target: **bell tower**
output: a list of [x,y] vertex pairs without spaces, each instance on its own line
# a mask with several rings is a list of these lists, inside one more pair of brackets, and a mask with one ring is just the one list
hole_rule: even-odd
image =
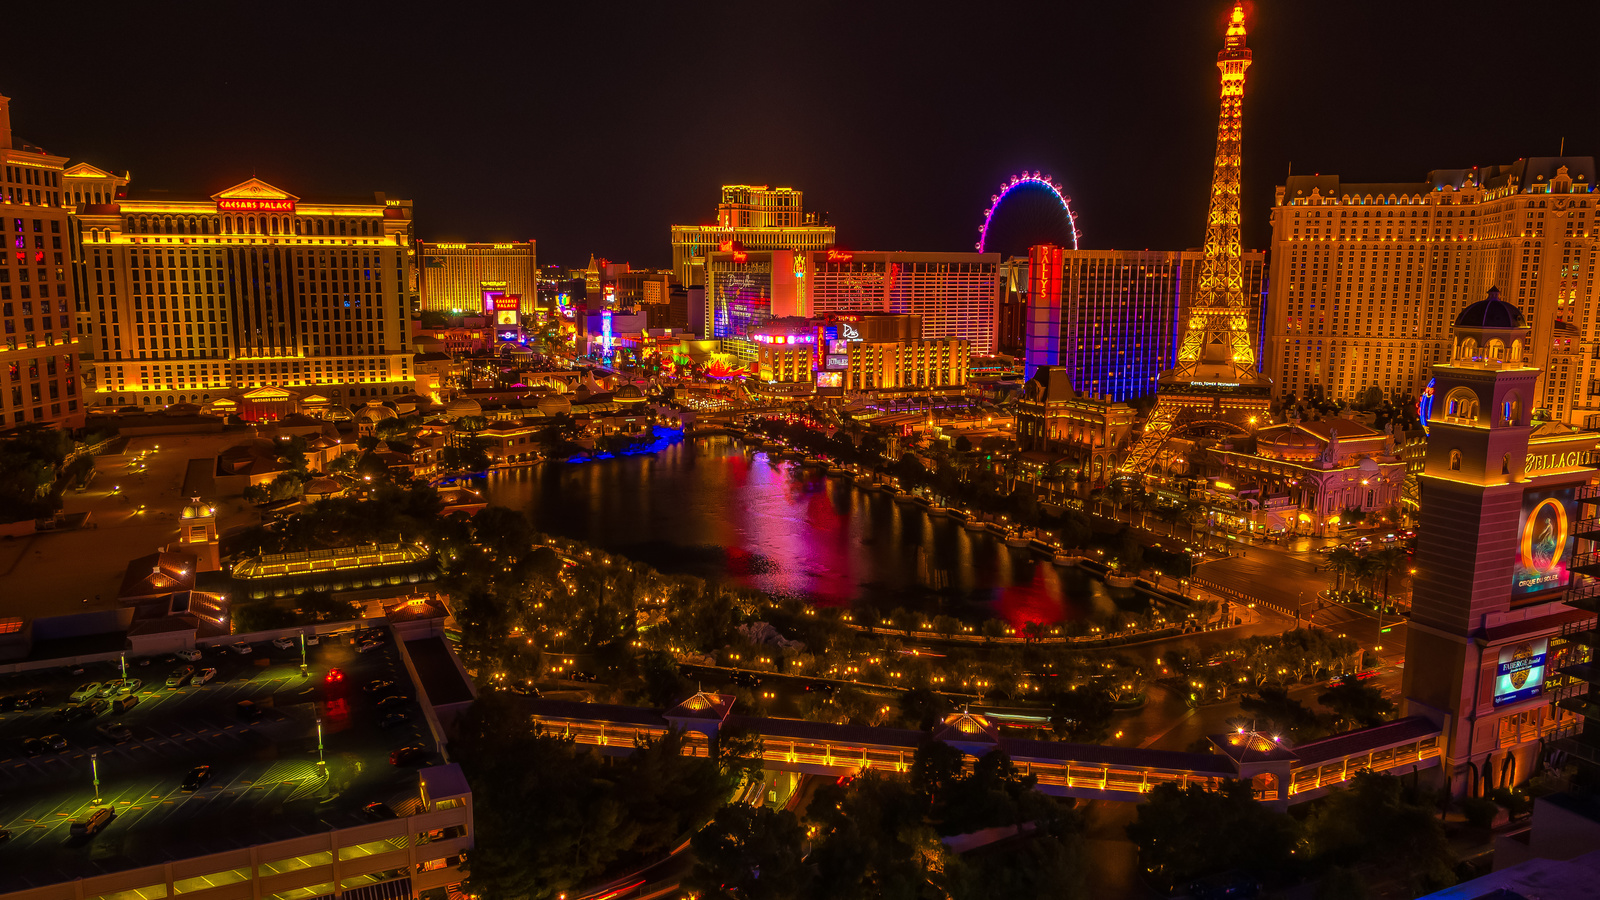
[[1531,419],[1540,369],[1531,364],[1530,334],[1522,312],[1491,288],[1486,298],[1468,306],[1454,323],[1451,360],[1433,366],[1435,396],[1421,486],[1415,586],[1403,686],[1407,714],[1432,717],[1444,730],[1444,770],[1455,793],[1481,794],[1530,776],[1539,743],[1553,725],[1542,690],[1549,641],[1575,614],[1564,604],[1578,518],[1576,491],[1594,472],[1586,466],[1597,436]]

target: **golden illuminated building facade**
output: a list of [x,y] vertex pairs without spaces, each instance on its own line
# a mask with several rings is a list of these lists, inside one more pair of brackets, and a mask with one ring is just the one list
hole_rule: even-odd
[[0,251],[0,380],[0,430],[29,422],[74,427],[83,424],[85,400],[79,369],[74,318],[77,301],[70,278],[70,198],[62,180],[66,160],[14,138],[10,127],[9,99],[0,95]]
[[129,175],[119,176],[85,163],[78,163],[67,167],[63,173],[63,181],[71,207],[76,214],[70,218],[72,261],[72,277],[76,299],[76,328],[79,339],[80,359],[93,360],[91,337],[95,336],[94,314],[92,303],[93,292],[88,288],[86,263],[82,252],[81,215],[90,208],[113,204],[123,195],[130,180]]
[[505,296],[520,296],[519,313],[531,314],[535,309],[538,281],[535,241],[481,243],[418,242],[422,308],[426,310],[469,315],[494,311],[485,307],[485,291],[499,291]]
[[803,192],[787,187],[771,188],[765,185],[724,185],[721,191],[714,225],[671,225],[672,275],[677,284],[685,286],[705,285],[705,258],[712,251],[734,249],[735,245],[751,251],[789,250],[796,251],[823,250],[835,243],[835,230],[815,214],[806,214],[803,209]]
[[410,202],[376,194],[369,200],[326,202],[304,200],[254,177],[208,197],[134,196],[84,208],[79,215],[86,290],[94,319],[90,341],[97,372],[95,405],[157,408],[177,402],[249,414],[252,409],[271,416],[294,409],[302,398],[348,406],[411,392],[413,380],[408,308],[412,235]]
[[847,394],[881,395],[887,393],[910,394],[958,393],[963,391],[970,375],[971,344],[966,340],[934,338],[921,340],[891,341],[853,341],[847,343],[847,369],[843,379]]
[[1351,400],[1375,388],[1387,396],[1419,396],[1431,376],[1431,365],[1449,360],[1453,317],[1493,286],[1524,310],[1533,335],[1529,361],[1543,372],[1533,405],[1552,419],[1585,428],[1600,428],[1600,358],[1595,357],[1600,299],[1595,286],[1597,264],[1595,166],[1592,157],[1545,157],[1520,160],[1510,165],[1434,171],[1421,183],[1351,184],[1332,175],[1292,176],[1278,190],[1273,219],[1272,262],[1266,366],[1277,393]]
[[1251,418],[1264,419],[1270,404],[1270,385],[1257,368],[1245,283],[1240,200],[1243,103],[1246,71],[1252,63],[1253,53],[1246,45],[1245,15],[1241,2],[1233,8],[1216,64],[1220,73],[1220,108],[1207,223],[1194,301],[1182,314],[1183,330],[1174,367],[1158,379],[1158,403],[1146,421],[1142,435],[1122,463],[1125,472],[1135,474],[1171,472],[1176,458],[1168,440],[1188,434],[1244,434]]

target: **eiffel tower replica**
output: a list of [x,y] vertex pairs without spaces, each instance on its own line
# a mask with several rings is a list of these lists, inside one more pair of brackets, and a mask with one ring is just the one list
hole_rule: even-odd
[[1240,226],[1240,172],[1242,105],[1246,73],[1253,56],[1247,47],[1243,7],[1241,2],[1233,8],[1217,64],[1221,74],[1221,107],[1204,251],[1195,299],[1187,314],[1186,328],[1174,366],[1159,379],[1157,401],[1139,438],[1120,467],[1124,476],[1141,476],[1153,470],[1166,470],[1170,463],[1169,439],[1183,435],[1248,434],[1255,421],[1266,423],[1270,405],[1270,380],[1257,371],[1244,289]]

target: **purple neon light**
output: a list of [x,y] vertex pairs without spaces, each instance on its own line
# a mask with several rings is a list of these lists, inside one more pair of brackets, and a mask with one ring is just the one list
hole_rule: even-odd
[[1067,216],[1072,232],[1073,245],[1071,249],[1078,249],[1079,232],[1076,228],[1075,217],[1070,206],[1070,197],[1065,195],[1049,175],[1042,175],[1036,171],[1032,173],[1025,172],[1012,177],[1000,187],[1001,193],[991,196],[991,205],[985,212],[984,221],[980,228],[980,239],[976,246],[979,253],[984,252],[987,235],[993,217],[1003,200],[1010,192],[1023,185],[1035,185],[1044,187],[1050,191],[1061,204]]

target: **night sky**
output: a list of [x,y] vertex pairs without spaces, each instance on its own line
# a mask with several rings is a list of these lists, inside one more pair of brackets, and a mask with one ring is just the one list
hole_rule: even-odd
[[[971,250],[987,200],[1007,175],[1032,169],[1053,175],[1071,193],[1085,247],[1179,249],[1200,244],[1213,148],[1225,1],[840,4],[522,3],[491,14],[485,4],[75,4],[59,24],[9,34],[0,57],[0,92],[12,97],[15,132],[55,153],[133,175],[135,187],[207,194],[255,174],[304,198],[385,192],[415,200],[418,234],[440,240],[538,239],[540,262],[582,265],[592,253],[646,267],[669,264],[668,225],[710,222],[720,183],[767,183],[804,189],[808,209],[827,211],[843,245],[859,249]],[[1429,169],[1508,163],[1523,156],[1600,152],[1592,44],[1600,3],[1256,0],[1250,7],[1244,162],[1246,246],[1266,243],[1266,209],[1286,171],[1335,173],[1350,181],[1417,181]]]

